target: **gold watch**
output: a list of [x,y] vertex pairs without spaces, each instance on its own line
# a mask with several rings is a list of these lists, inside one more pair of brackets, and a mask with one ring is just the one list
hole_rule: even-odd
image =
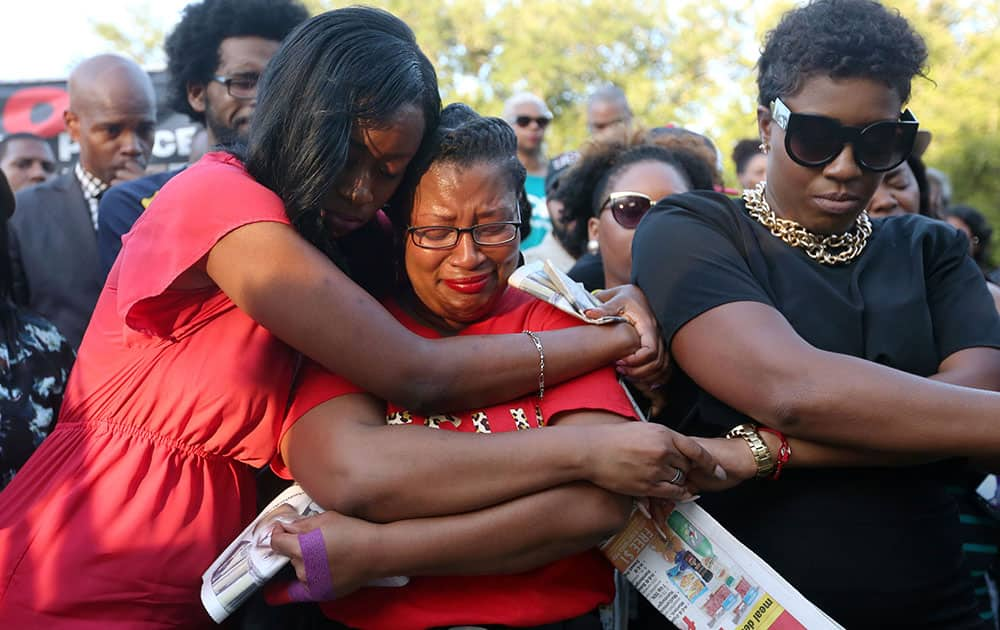
[[730,439],[739,437],[745,440],[749,447],[757,469],[755,479],[769,478],[775,470],[776,462],[769,449],[761,437],[755,425],[751,423],[744,423],[734,427],[724,436]]

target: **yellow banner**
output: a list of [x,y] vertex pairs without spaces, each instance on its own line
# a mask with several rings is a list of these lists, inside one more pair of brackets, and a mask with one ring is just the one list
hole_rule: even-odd
[[758,601],[756,605],[751,611],[743,624],[737,630],[767,630],[786,610],[769,595],[765,593],[764,597]]

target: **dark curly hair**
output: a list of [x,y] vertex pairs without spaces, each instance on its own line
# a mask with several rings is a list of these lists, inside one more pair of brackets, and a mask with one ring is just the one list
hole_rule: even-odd
[[310,17],[306,8],[296,0],[205,0],[185,6],[180,21],[165,41],[168,76],[168,104],[173,110],[187,115],[197,122],[204,123],[204,113],[193,110],[188,101],[187,84],[203,84],[210,81],[219,65],[219,47],[223,40],[232,37],[257,37],[280,42],[297,26]]
[[731,157],[734,163],[737,174],[742,174],[745,170],[748,163],[756,154],[763,154],[760,148],[760,141],[755,139],[744,139],[737,142],[733,150]]
[[636,163],[650,161],[663,163],[673,167],[692,190],[713,190],[713,172],[700,156],[682,149],[670,149],[654,144],[641,144],[630,146],[617,143],[589,145],[582,153],[581,159],[565,173],[560,183],[559,197],[563,202],[567,220],[575,222],[567,243],[569,253],[578,257],[583,253],[588,236],[587,219],[599,215],[600,205],[611,191],[616,178],[628,167]]
[[815,0],[785,14],[776,28],[768,33],[758,64],[758,78],[759,104],[767,108],[776,97],[795,95],[806,80],[816,76],[827,76],[833,78],[863,78],[883,82],[896,92],[903,103],[909,99],[912,77],[922,76],[928,53],[924,40],[897,11],[872,0]]
[[429,143],[428,150],[412,164],[405,183],[400,188],[390,205],[390,214],[399,246],[403,245],[413,206],[414,191],[419,180],[433,165],[444,164],[464,166],[484,163],[498,165],[512,189],[518,191],[518,202],[522,228],[530,220],[531,208],[524,191],[526,170],[517,157],[517,139],[512,127],[501,118],[481,116],[465,104],[456,103],[448,105],[442,112],[440,124]]

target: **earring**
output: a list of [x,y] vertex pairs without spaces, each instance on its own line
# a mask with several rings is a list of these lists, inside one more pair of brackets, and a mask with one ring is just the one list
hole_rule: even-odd
[[599,243],[597,239],[591,239],[588,240],[586,247],[588,253],[592,255],[597,255],[599,252]]
[[761,152],[766,155],[768,154],[769,150],[769,145],[767,145],[763,140],[758,147]]
[[316,225],[318,229],[322,231],[325,227],[326,209],[321,209],[318,214],[316,220]]

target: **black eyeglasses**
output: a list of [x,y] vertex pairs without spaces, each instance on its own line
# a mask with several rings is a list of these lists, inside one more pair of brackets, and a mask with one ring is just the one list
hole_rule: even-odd
[[611,193],[598,210],[602,213],[604,209],[610,209],[616,222],[626,229],[635,229],[643,217],[656,202],[644,193],[624,191]]
[[908,109],[902,113],[898,121],[879,121],[863,127],[847,126],[832,118],[818,115],[794,113],[777,97],[771,104],[772,118],[785,132],[784,146],[789,157],[798,164],[808,167],[821,167],[834,161],[848,143],[852,144],[854,159],[861,168],[876,172],[888,171],[901,164],[911,154],[918,129],[919,123]]
[[211,79],[222,84],[226,87],[228,94],[234,98],[241,99],[250,99],[255,98],[257,91],[257,86],[260,78],[260,74],[239,74],[231,76],[215,76]]
[[551,121],[551,118],[542,116],[543,117],[520,116],[516,116],[515,121],[516,125],[523,128],[529,127],[532,122],[538,125],[541,129],[545,129]]
[[425,249],[449,249],[456,246],[462,233],[470,233],[475,243],[481,246],[494,246],[501,245],[511,242],[517,238],[520,221],[504,221],[487,223],[472,226],[468,228],[461,228],[446,226],[431,226],[409,227],[407,231],[414,244]]

